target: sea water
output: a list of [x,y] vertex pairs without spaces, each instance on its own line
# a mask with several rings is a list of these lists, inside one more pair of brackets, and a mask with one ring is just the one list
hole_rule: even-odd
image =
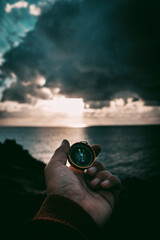
[[[27,149],[33,157],[46,163],[49,161],[55,150],[61,143],[63,139],[67,139],[72,144],[78,141],[86,141],[90,144],[100,144],[102,149],[97,159],[103,163],[110,172],[122,178],[129,177],[136,177],[144,179],[160,176],[160,126],[96,126],[98,127],[75,128],[51,127],[0,127],[0,142],[4,142],[7,139],[15,139],[17,143],[22,145],[24,149]],[[5,161],[5,159],[1,159],[0,161]]]

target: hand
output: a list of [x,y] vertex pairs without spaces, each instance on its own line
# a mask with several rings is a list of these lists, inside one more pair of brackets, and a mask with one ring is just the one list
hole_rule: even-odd
[[[72,167],[67,167],[66,165],[67,157],[70,147],[68,140],[64,140],[59,148],[55,152],[45,169],[45,174],[47,190],[48,194],[55,194],[59,195],[64,196],[74,201],[82,207],[94,220],[99,226],[103,224],[106,220],[108,220],[112,212],[115,200],[115,196],[119,193],[121,187],[121,183],[119,179],[108,171],[105,168],[101,163],[97,161],[85,172],[76,169]],[[100,145],[93,145],[92,147],[97,155],[99,154],[100,150]]]

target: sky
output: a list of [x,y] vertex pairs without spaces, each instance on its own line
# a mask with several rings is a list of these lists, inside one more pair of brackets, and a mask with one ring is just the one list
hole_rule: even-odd
[[99,125],[133,125],[160,124],[160,37],[159,22],[160,2],[155,0],[56,0],[0,0],[0,126],[60,126],[81,127]]

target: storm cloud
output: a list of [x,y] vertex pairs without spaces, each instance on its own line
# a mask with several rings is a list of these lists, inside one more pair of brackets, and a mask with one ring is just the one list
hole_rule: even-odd
[[36,99],[34,98],[45,99],[49,99],[51,98],[51,94],[49,90],[38,85],[38,84],[34,82],[26,85],[19,82],[13,82],[9,88],[7,88],[3,91],[2,102],[6,100],[11,101],[13,100],[18,102],[21,103],[29,103],[34,104]]
[[34,30],[28,33],[20,45],[11,49],[3,56],[5,61],[1,67],[2,74],[9,77],[13,72],[17,78],[17,82],[13,84],[2,92],[2,101],[11,100],[21,102],[29,102],[28,94],[38,98],[49,99],[49,94],[43,94],[38,85],[32,83],[37,76],[43,76],[46,81],[44,87],[49,89],[60,88],[60,93],[68,97],[78,97],[83,98],[85,102],[96,101],[100,101],[107,102],[117,96],[124,98],[131,97],[135,99],[139,97],[143,99],[148,105],[160,105],[160,70],[159,66],[160,34],[158,25],[160,5],[159,1],[131,0],[107,0],[88,0],[80,1],[76,0],[72,1],[57,1],[52,7],[43,9]]

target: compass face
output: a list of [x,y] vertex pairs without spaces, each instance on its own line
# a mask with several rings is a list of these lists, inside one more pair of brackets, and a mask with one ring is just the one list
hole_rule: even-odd
[[72,165],[77,168],[86,168],[90,167],[93,163],[95,159],[95,154],[93,150],[89,145],[84,143],[79,142],[74,144],[73,144],[70,149],[69,156],[69,161],[71,164]]

